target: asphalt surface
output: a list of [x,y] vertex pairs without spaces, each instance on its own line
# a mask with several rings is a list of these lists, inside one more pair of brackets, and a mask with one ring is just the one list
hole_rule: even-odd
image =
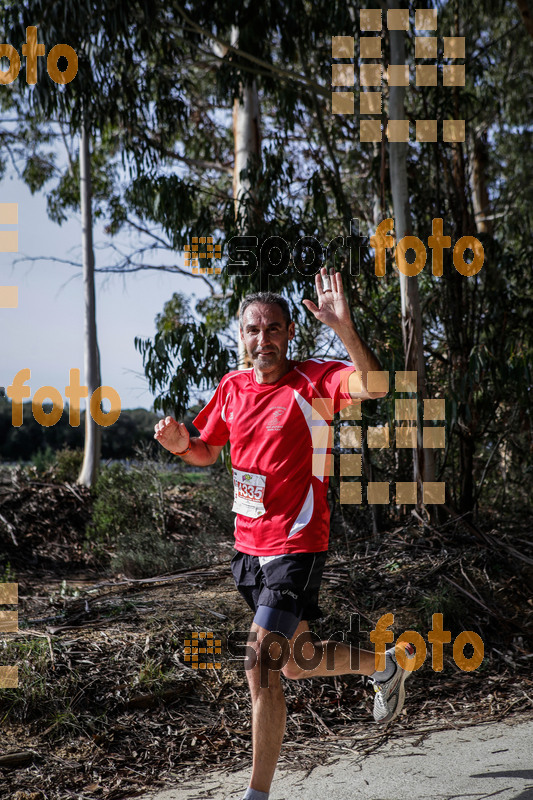
[[[499,800],[533,800],[533,719],[524,721],[523,716],[520,721],[500,722],[407,737],[388,741],[377,751],[365,757],[354,750],[322,764],[310,772],[284,771],[280,766],[275,773],[269,800],[387,800],[485,800],[489,798]],[[210,772],[175,788],[144,796],[140,800],[241,800],[248,785],[249,769],[232,773]]]

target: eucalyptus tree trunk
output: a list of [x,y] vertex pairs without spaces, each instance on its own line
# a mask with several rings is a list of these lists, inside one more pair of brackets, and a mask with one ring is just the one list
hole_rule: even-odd
[[101,385],[100,360],[97,339],[95,297],[93,231],[92,208],[92,191],[91,178],[89,132],[85,121],[83,122],[80,140],[80,196],[82,227],[84,301],[85,305],[84,314],[85,323],[84,336],[84,357],[85,383],[88,388],[88,395],[85,419],[85,433],[84,456],[78,482],[89,487],[95,482],[99,466],[101,447],[101,428],[93,419],[90,413],[89,404],[92,393]]
[[490,211],[490,203],[487,174],[489,162],[489,151],[486,130],[475,130],[470,156],[471,164],[471,185],[474,214],[477,233],[484,233],[493,234],[493,223]]
[[[250,204],[250,199],[253,199],[254,191],[249,177],[241,176],[242,171],[247,169],[252,163],[260,161],[261,144],[260,109],[256,81],[242,82],[241,87],[242,98],[235,98],[233,108],[234,162],[233,185],[233,193],[235,208],[235,215],[239,229],[242,235],[254,235],[254,224],[258,219],[258,211],[255,203]],[[239,336],[238,343],[238,364],[240,369],[248,369],[253,365]],[[238,46],[238,29],[233,26],[231,44]]]
[[[418,372],[418,400],[428,398],[423,343],[422,319],[417,276],[409,277],[399,272],[401,299],[402,332],[405,358],[405,370]],[[397,242],[405,236],[411,234],[411,220],[407,173],[407,142],[391,142],[389,144],[391,186],[396,237]],[[419,486],[419,497],[422,481],[435,481],[435,467],[433,450],[422,448],[423,434],[422,421],[419,411],[417,423],[417,447],[413,452],[413,478]],[[401,86],[389,86],[389,119],[405,119],[405,88]],[[390,30],[391,54],[390,63],[394,65],[405,64],[405,31]],[[389,0],[388,8],[398,8],[397,0]]]

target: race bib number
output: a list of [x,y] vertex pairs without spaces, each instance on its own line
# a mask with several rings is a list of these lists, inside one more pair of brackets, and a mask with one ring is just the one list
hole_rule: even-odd
[[263,503],[266,481],[267,477],[249,472],[233,469],[234,493],[234,500],[232,511],[239,514],[253,518],[257,518],[265,513],[265,508]]

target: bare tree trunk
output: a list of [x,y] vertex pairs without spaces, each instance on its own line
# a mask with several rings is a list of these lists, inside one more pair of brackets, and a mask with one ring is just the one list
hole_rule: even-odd
[[248,177],[241,177],[241,172],[249,167],[251,161],[260,158],[260,118],[258,94],[255,80],[253,84],[242,86],[243,95],[242,102],[235,98],[233,110],[233,125],[235,157],[234,162],[233,191],[235,206],[235,214],[241,228],[250,232],[257,217],[257,211],[245,206],[246,199],[253,195],[253,188]]
[[92,199],[89,133],[84,120],[80,141],[80,195],[82,227],[83,270],[85,309],[85,331],[84,354],[85,382],[88,387],[88,396],[85,420],[85,438],[83,463],[77,482],[89,487],[94,483],[99,467],[101,447],[101,430],[90,414],[89,403],[92,393],[101,385],[100,360],[97,340],[95,298]]
[[[400,272],[402,331],[405,357],[405,370],[416,371],[418,378],[418,397],[422,399],[428,397],[423,346],[422,320],[417,276],[409,277]],[[397,242],[405,236],[411,234],[411,222],[407,172],[407,142],[391,142],[389,143],[391,183],[396,237]],[[433,451],[422,449],[422,420],[419,413],[417,423],[417,448],[413,452],[413,474],[420,490],[422,481],[433,481],[435,477],[435,467]],[[405,88],[400,86],[389,86],[389,119],[405,119]],[[390,30],[391,53],[390,64],[405,64],[405,32]],[[388,8],[398,8],[397,0],[389,0]]]
[[[261,149],[260,107],[256,83],[254,79],[251,83],[241,83],[242,100],[238,98],[234,99],[233,115],[234,155],[233,194],[235,206],[235,215],[238,226],[243,235],[253,235],[254,222],[258,220],[258,212],[255,202],[250,206],[250,199],[253,195],[253,188],[249,177],[241,176],[242,171],[248,169],[254,161],[259,161]],[[253,365],[239,336],[238,343],[238,364],[240,369],[248,369]],[[235,26],[232,30],[232,45],[237,46],[238,42],[238,30]]]
[[493,222],[490,215],[490,203],[487,185],[487,169],[489,161],[489,152],[487,141],[486,130],[481,130],[475,132],[471,153],[471,161],[472,165],[471,176],[471,186],[476,228],[478,233],[492,233],[493,227]]

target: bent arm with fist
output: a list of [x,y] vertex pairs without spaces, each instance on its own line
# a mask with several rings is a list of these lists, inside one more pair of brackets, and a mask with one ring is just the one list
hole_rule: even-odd
[[154,437],[165,449],[175,455],[179,455],[187,463],[198,466],[208,466],[216,461],[221,450],[221,446],[208,445],[198,437],[190,437],[185,424],[177,422],[174,418],[168,416],[156,423]]

